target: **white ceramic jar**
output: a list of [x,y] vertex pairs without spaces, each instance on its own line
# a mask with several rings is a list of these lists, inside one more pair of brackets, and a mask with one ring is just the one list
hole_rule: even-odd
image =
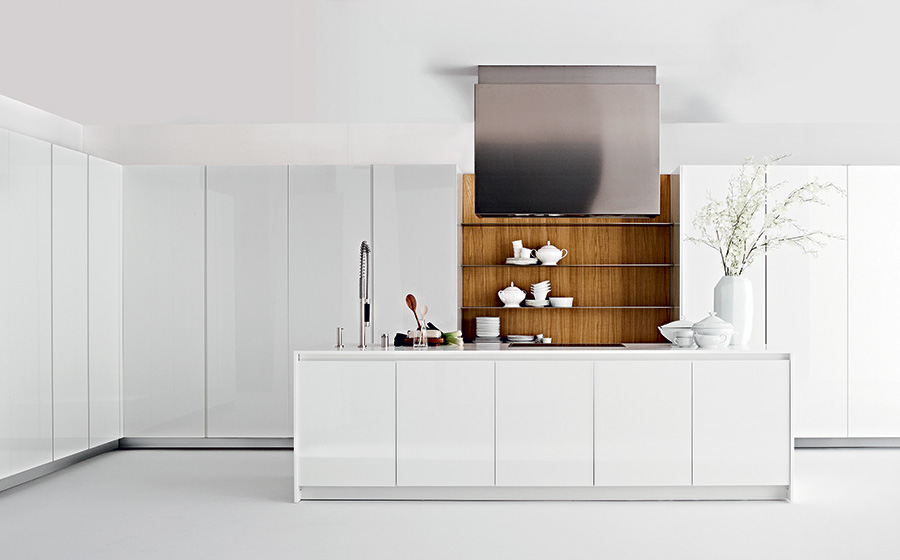
[[716,346],[727,346],[734,332],[734,328],[732,324],[727,322],[716,316],[716,312],[710,312],[709,316],[693,324],[692,329],[699,346],[701,340],[713,340],[705,337],[718,337]]
[[555,265],[563,258],[567,255],[567,250],[563,249],[561,250],[554,246],[548,240],[547,244],[536,251],[535,256],[540,260],[542,265]]
[[502,290],[498,291],[498,296],[503,303],[505,307],[518,307],[525,298],[526,293],[511,282],[510,286]]

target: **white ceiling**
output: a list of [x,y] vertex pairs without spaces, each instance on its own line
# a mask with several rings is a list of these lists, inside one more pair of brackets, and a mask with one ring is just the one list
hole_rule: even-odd
[[852,2],[837,0],[613,0],[609,1],[539,0],[155,0],[151,2],[112,0],[0,0],[0,93],[84,124],[243,123],[455,123],[472,121],[472,88],[477,64],[648,64],[658,66],[663,122],[799,123],[900,123],[900,79],[895,70],[900,44],[895,22],[900,18],[900,4],[887,0]]

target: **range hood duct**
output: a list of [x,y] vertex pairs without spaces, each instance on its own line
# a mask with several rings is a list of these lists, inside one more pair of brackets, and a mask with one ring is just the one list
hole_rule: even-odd
[[475,212],[482,216],[632,216],[651,217],[660,214],[659,169],[659,93],[654,66],[479,66],[475,97]]

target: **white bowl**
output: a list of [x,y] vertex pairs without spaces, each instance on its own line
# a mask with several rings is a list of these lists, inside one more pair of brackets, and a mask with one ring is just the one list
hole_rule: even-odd
[[675,335],[676,331],[684,329],[691,329],[694,323],[693,321],[685,320],[681,320],[677,321],[674,321],[658,327],[658,329],[663,336],[670,342],[675,343]]
[[552,307],[572,307],[574,299],[573,297],[550,297],[549,299]]
[[732,335],[723,333],[717,334],[694,334],[694,339],[697,345],[701,348],[716,348],[729,345],[728,344]]

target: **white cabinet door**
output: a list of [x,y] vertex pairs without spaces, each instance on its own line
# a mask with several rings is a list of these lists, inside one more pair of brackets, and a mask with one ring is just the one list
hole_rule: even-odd
[[[698,235],[691,224],[699,209],[707,203],[709,194],[720,200],[724,199],[731,178],[739,175],[741,166],[683,166],[680,170],[680,194],[681,198],[680,223],[681,238],[680,267],[681,313],[687,319],[697,321],[705,317],[713,308],[714,288],[724,273],[718,252],[706,246],[684,241],[685,237]],[[743,275],[751,281],[753,293],[753,323],[750,344],[763,344],[766,339],[766,305],[765,259],[760,255]]]
[[756,360],[750,361],[711,361],[693,362],[693,484],[698,486],[735,485],[786,485],[790,483],[792,441],[790,419],[790,365],[788,361]]
[[51,267],[51,147],[48,143],[17,134],[0,131],[0,411],[0,478],[52,461],[52,420]]
[[373,330],[378,333],[404,332],[415,327],[413,316],[402,303],[407,294],[414,293],[419,304],[429,306],[428,320],[444,331],[459,329],[459,291],[461,284],[458,256],[459,220],[458,216],[460,176],[456,165],[375,165],[373,169],[373,294]]
[[[795,248],[783,247],[769,252],[766,258],[767,280],[767,345],[791,352],[794,437],[847,437],[847,254],[847,199],[834,192],[825,194],[828,206],[812,204],[793,209],[793,214],[804,228],[829,232],[845,238],[827,240],[827,245],[820,249],[817,256],[810,256]],[[847,166],[773,166],[766,177],[769,184],[786,183],[776,196],[780,200],[789,190],[811,181],[830,182],[845,190],[847,182]]]
[[591,486],[593,482],[593,370],[591,362],[562,361],[502,361],[496,363],[496,485],[501,486]]
[[290,387],[291,363],[288,342],[288,203],[287,166],[209,166],[207,172],[207,414],[208,437],[286,437],[291,435],[290,408]]
[[397,486],[492,486],[494,482],[494,363],[478,361],[405,361],[397,363]]
[[[291,166],[289,172],[290,288],[290,339],[291,351],[335,345],[335,328],[343,325],[345,346],[356,346],[359,342],[359,248],[363,239],[372,244],[371,215],[371,166]],[[374,329],[370,329],[368,340],[373,343]]]
[[396,486],[395,465],[395,364],[391,362],[336,361],[332,362],[300,362],[296,391],[295,457],[299,457],[296,465],[298,486]]
[[119,439],[121,432],[120,407],[121,353],[121,218],[122,166],[94,157],[88,157],[88,260],[89,288],[88,305],[89,365],[90,443],[91,447]]
[[848,173],[849,320],[848,326],[849,354],[849,437],[900,437],[900,369],[891,345],[875,342],[874,338],[895,332],[897,316],[900,312],[900,295],[895,280],[900,274],[900,247],[895,240],[896,209],[900,206],[900,167],[872,167],[850,166]]
[[53,392],[54,460],[85,450],[89,444],[88,333],[88,221],[87,158],[85,154],[54,145],[52,151],[52,189],[53,297],[52,304],[53,326]]
[[124,397],[124,435],[134,437],[204,437],[204,292],[204,168],[200,166],[127,166],[124,170],[123,185]]
[[670,486],[691,484],[691,403],[692,395],[690,362],[666,361],[603,361],[594,363],[594,393],[595,397],[594,428],[595,445],[594,452],[595,486]]

